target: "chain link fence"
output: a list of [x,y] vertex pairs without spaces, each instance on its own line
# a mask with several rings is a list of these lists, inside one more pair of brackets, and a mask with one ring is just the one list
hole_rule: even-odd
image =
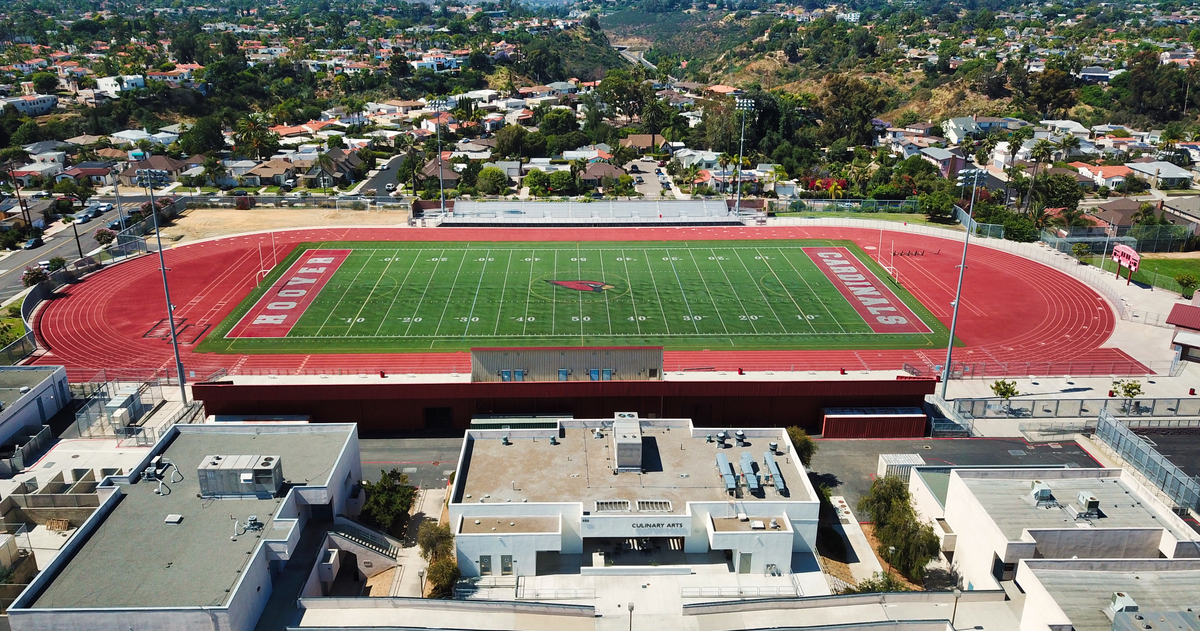
[[853,199],[802,199],[800,200],[785,201],[769,200],[769,209],[774,213],[837,212],[870,213],[897,213],[920,214],[919,202],[915,199],[897,200]]

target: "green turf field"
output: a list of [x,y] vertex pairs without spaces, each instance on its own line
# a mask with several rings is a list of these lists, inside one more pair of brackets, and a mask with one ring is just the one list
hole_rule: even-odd
[[[534,346],[661,345],[669,349],[740,349],[744,350],[929,348],[944,346],[949,332],[904,288],[895,284],[881,267],[850,242],[825,240],[757,241],[528,243],[516,242],[332,242],[300,244],[196,349],[211,352],[264,353],[447,351],[486,346]],[[312,249],[353,249],[285,338],[233,338],[226,335],[301,254]],[[934,332],[925,334],[876,334],[801,248],[812,246],[846,246]],[[580,291],[548,282],[595,281],[608,285],[601,291]]]

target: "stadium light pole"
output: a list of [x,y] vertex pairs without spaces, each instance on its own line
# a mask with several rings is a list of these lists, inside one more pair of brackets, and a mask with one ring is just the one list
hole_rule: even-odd
[[[942,399],[946,400],[948,384],[950,378],[954,336],[956,331],[957,318],[960,304],[970,234],[973,230],[968,226],[962,252],[955,298],[953,302],[952,319],[950,328],[946,359],[943,369],[942,388]],[[979,181],[986,176],[986,171],[978,169],[967,169],[959,172],[957,180],[962,186],[971,185],[971,199],[968,212],[968,219],[973,218],[973,210]]]
[[435,125],[437,136],[437,158],[439,181],[439,200],[440,212],[444,217],[445,213],[445,206],[442,151],[440,135],[441,120],[440,115],[444,110],[447,105],[447,101],[443,99],[436,99],[429,102],[430,108],[436,113],[435,118]]
[[157,219],[158,212],[154,198],[154,186],[167,181],[168,173],[164,170],[150,169],[136,171],[140,185],[148,189],[150,201],[150,209],[153,219],[156,237],[168,317],[169,328],[176,366],[182,403],[186,406],[188,402],[186,390],[186,380],[180,356],[173,311],[174,307],[171,301],[166,273],[165,260],[162,248],[160,227]]
[[736,109],[742,113],[741,130],[739,145],[738,163],[735,170],[738,174],[737,189],[735,205],[735,214],[740,216],[741,186],[741,173],[744,145],[744,138],[746,111],[752,111],[754,107],[754,101],[750,99],[737,98],[735,102]]

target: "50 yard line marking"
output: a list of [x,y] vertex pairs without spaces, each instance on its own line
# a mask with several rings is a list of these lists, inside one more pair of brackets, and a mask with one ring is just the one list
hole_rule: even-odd
[[471,307],[467,318],[466,327],[464,328],[463,337],[466,337],[468,331],[471,323],[471,319],[473,316],[473,312],[478,300],[479,293],[486,271],[487,262],[490,255],[490,249],[487,249],[485,253],[483,265]]
[[[402,292],[405,285],[412,271],[415,267],[415,263],[420,259],[421,255],[425,251],[418,248],[409,269],[397,290],[396,294],[389,305],[374,335],[378,337],[389,316],[391,311]],[[410,252],[413,250],[406,250]]]
[[[609,305],[609,300],[608,293],[604,292],[604,298],[607,315],[609,336],[612,334],[612,322],[611,309]],[[601,265],[601,281],[606,283],[603,256],[603,252],[597,250],[597,257],[599,258]]]
[[[583,302],[582,298],[583,292],[578,292],[578,297],[580,332],[581,339],[585,334],[584,330],[583,309]],[[577,270],[576,279],[582,279],[582,268],[581,263],[579,260],[581,254],[578,243],[576,243],[576,256]]]
[[[444,257],[446,250],[442,249],[438,256],[433,270],[430,274],[424,289],[414,308],[412,315],[409,319],[408,325],[405,329],[404,337],[408,337],[414,320],[422,304],[439,266],[442,258]],[[435,334],[437,332],[435,328]]]
[[626,273],[626,281],[630,283],[628,290],[634,315],[635,325],[639,335],[641,335],[640,322],[638,319],[638,315],[636,306],[636,302],[633,291],[633,286],[627,262],[628,260],[624,250],[621,250],[621,257],[623,261]]
[[530,256],[530,271],[529,282],[527,290],[526,302],[522,325],[522,337],[526,334],[530,304],[532,292],[532,285],[534,278],[534,270],[536,255],[536,249],[531,251]]
[[498,328],[501,316],[504,306],[504,300],[507,284],[507,278],[511,267],[512,251],[508,250],[508,258],[506,262],[506,268],[503,282],[501,295],[498,302],[496,320],[493,335],[494,336],[498,334]]
[[655,291],[656,299],[656,304],[659,306],[666,330],[666,335],[671,335],[669,323],[667,319],[654,273],[650,265],[650,258],[646,249],[643,249],[643,258],[647,266],[647,270],[650,276]]

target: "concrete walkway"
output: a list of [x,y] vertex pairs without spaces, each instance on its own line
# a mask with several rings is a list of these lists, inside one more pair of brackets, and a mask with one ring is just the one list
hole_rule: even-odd
[[397,558],[398,566],[390,592],[390,596],[415,597],[422,597],[420,572],[426,570],[427,562],[421,557],[420,549],[417,545],[417,534],[421,525],[426,520],[439,521],[447,491],[446,487],[419,490],[414,504],[412,515],[404,537],[404,545]]
[[882,573],[883,569],[858,521],[842,496],[832,496],[831,501],[840,511],[840,525],[845,537],[852,549],[856,560],[847,564],[855,580],[860,581],[871,578],[876,573]]

